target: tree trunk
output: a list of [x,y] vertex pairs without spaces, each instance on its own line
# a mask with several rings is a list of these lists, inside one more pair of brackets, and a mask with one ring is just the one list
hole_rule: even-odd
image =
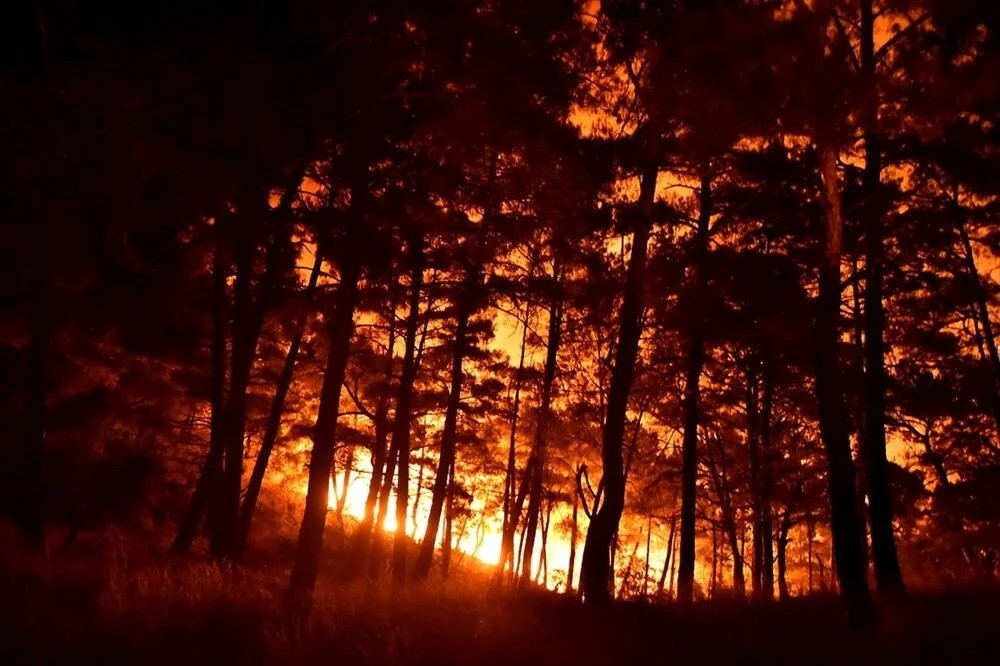
[[872,610],[860,545],[860,525],[855,506],[855,480],[847,426],[847,414],[840,382],[841,371],[839,357],[841,290],[840,280],[842,217],[835,151],[831,145],[824,143],[819,146],[820,170],[823,185],[824,221],[823,255],[819,273],[819,290],[816,326],[816,389],[819,412],[820,430],[829,465],[828,481],[831,506],[831,528],[841,589],[853,624],[860,628],[870,627],[872,619]]
[[516,514],[513,509],[514,487],[516,480],[516,436],[519,415],[521,380],[524,365],[530,308],[530,302],[525,305],[524,326],[520,348],[520,354],[518,368],[515,381],[509,442],[503,501],[503,514],[501,539],[501,548],[496,581],[502,580],[504,571],[508,562],[513,558],[513,548],[514,536],[520,516],[521,505],[519,503]]
[[773,406],[773,379],[770,359],[765,359],[763,364],[762,381],[762,398],[760,427],[761,441],[760,477],[761,489],[760,507],[761,511],[761,526],[763,551],[762,560],[762,592],[765,599],[770,600],[774,599],[774,556],[772,500],[773,492],[773,477],[771,467],[771,426]]
[[[960,218],[957,225],[961,242],[964,250],[963,257],[973,290],[975,302],[975,313],[977,317],[983,343],[988,355],[990,373],[993,380],[993,390],[989,398],[997,431],[997,439],[1000,443],[1000,355],[998,351],[985,290],[976,264],[974,252],[964,220]],[[956,185],[955,195],[956,207],[958,206],[958,190]]]
[[751,572],[752,576],[752,593],[754,598],[760,598],[762,594],[763,568],[764,564],[761,485],[760,478],[760,416],[758,399],[759,395],[759,384],[758,363],[756,357],[746,360],[746,369],[745,404],[747,420],[746,432],[748,448],[753,551]]
[[864,370],[865,349],[864,344],[864,317],[859,282],[858,256],[856,252],[852,258],[854,278],[851,282],[851,303],[853,319],[853,342],[859,365],[857,392],[858,398],[855,402],[854,408],[857,448],[856,472],[857,476],[856,505],[861,527],[860,537],[861,541],[862,557],[867,566],[869,559],[867,481],[865,474],[865,466],[862,459],[865,446],[865,417],[866,405],[864,399],[866,377]]
[[[240,514],[236,540],[232,555],[234,563],[238,563],[242,557],[247,544],[254,512],[271,454],[279,432],[286,398],[291,384],[308,317],[308,308],[304,307],[296,318],[293,335],[272,400],[265,431],[250,478]],[[321,270],[323,258],[318,248],[305,292],[304,299],[306,304],[311,303]]]
[[813,577],[813,555],[814,527],[812,518],[810,517],[807,523],[807,570],[808,590],[809,594],[812,594],[814,588]]
[[418,464],[418,473],[414,499],[410,512],[410,535],[411,541],[415,539],[417,528],[417,521],[418,511],[422,495],[425,466],[422,464]]
[[549,500],[546,505],[545,513],[541,522],[541,539],[540,566],[541,584],[544,588],[548,589],[548,535],[551,519],[552,502]]
[[354,560],[359,567],[365,563],[368,557],[370,544],[387,463],[387,444],[390,428],[389,417],[390,401],[386,395],[380,399],[373,416],[373,434],[371,456],[372,471],[367,493],[363,517],[354,535],[355,547]]
[[576,547],[578,536],[578,517],[579,499],[577,493],[574,493],[573,510],[572,509],[569,561],[568,564],[566,590],[567,593],[572,593],[574,588],[576,556]]
[[[345,509],[354,461],[354,447],[346,447],[346,462],[344,468],[342,483],[336,498],[336,513],[338,518],[342,521],[343,513]],[[333,476],[331,471],[331,478]]]
[[423,283],[424,255],[422,235],[415,232],[410,239],[410,254],[411,268],[409,308],[404,336],[404,357],[393,427],[393,447],[396,451],[398,474],[396,506],[396,526],[393,549],[393,573],[396,580],[401,582],[405,577],[407,536],[406,531],[406,512],[408,500],[409,480],[410,428],[412,417],[413,391],[418,369],[416,357],[416,337],[419,320],[420,299]]
[[458,411],[460,407],[463,375],[463,362],[467,343],[466,336],[476,294],[479,288],[479,277],[477,272],[470,268],[459,295],[458,309],[453,352],[450,389],[441,441],[441,446],[430,511],[424,537],[415,566],[414,573],[418,578],[426,580],[430,573],[436,540],[449,481],[449,471],[454,463],[457,434]]
[[710,438],[708,442],[706,461],[719,502],[725,533],[728,537],[733,555],[733,581],[734,593],[741,598],[745,597],[744,559],[739,544],[739,540],[736,525],[736,519],[729,482],[724,444],[719,438],[719,463],[717,467]]
[[171,547],[171,553],[177,555],[187,553],[190,549],[209,501],[214,494],[222,474],[223,456],[222,422],[224,412],[227,358],[226,345],[226,321],[225,312],[228,301],[226,290],[226,267],[217,241],[213,254],[212,293],[213,320],[210,343],[211,370],[210,387],[210,439],[208,453],[190,500]]
[[611,601],[608,585],[611,574],[610,548],[624,508],[625,489],[623,463],[624,430],[627,407],[642,328],[647,247],[651,224],[658,169],[650,166],[643,172],[640,185],[639,206],[642,216],[635,229],[620,314],[620,330],[602,439],[602,447],[604,502],[591,519],[584,547],[581,584],[586,602],[594,604],[603,604]]
[[340,398],[354,329],[354,314],[359,294],[358,283],[361,276],[360,249],[368,195],[368,171],[366,163],[356,176],[351,188],[352,196],[345,244],[353,250],[346,253],[342,262],[334,312],[328,326],[329,351],[320,398],[317,418],[313,433],[313,448],[310,461],[305,511],[300,529],[286,601],[289,611],[298,616],[305,616],[310,609],[322,548],[328,502],[330,469],[335,449]]
[[863,206],[866,256],[865,275],[865,352],[866,370],[864,454],[869,501],[869,510],[873,565],[879,592],[897,596],[905,591],[898,559],[893,529],[892,500],[888,477],[885,431],[885,391],[883,278],[884,266],[883,228],[881,194],[881,152],[878,131],[874,44],[874,14],[871,0],[861,2],[861,34],[862,74],[865,80],[868,96],[862,114],[866,161],[863,177],[864,199]]
[[[381,498],[381,491],[387,463],[387,442],[391,426],[388,420],[390,405],[389,395],[383,394],[379,399],[373,418],[373,443],[370,456],[372,471],[366,498],[364,515],[355,534],[356,551],[355,560],[360,567],[368,557],[372,528],[375,522],[375,514]],[[393,289],[389,307],[390,326],[386,350],[387,381],[391,383],[396,333],[397,310],[396,293]],[[387,509],[382,509],[381,515],[383,520]],[[396,455],[394,451],[392,455],[395,461]]]
[[712,526],[712,555],[710,580],[710,584],[708,594],[709,598],[714,598],[717,580],[718,564],[718,547],[717,528],[713,521]]
[[777,558],[778,570],[778,578],[779,600],[787,600],[789,596],[786,573],[787,571],[786,556],[789,530],[789,523],[790,511],[786,510],[782,518],[779,529]]
[[441,537],[441,574],[443,581],[449,577],[451,557],[453,533],[453,488],[454,464],[448,471],[448,484],[445,491],[446,495],[444,507],[444,528]]
[[643,596],[644,598],[648,596],[648,586],[650,566],[651,533],[652,531],[652,520],[651,517],[647,519],[647,534],[644,569],[643,582]]
[[658,592],[662,593],[665,588],[666,580],[671,564],[675,537],[676,519],[675,515],[671,520],[663,569],[658,584]]
[[376,516],[373,530],[371,531],[370,550],[368,554],[369,576],[376,579],[380,574],[382,563],[382,553],[385,543],[385,521],[388,511],[393,483],[399,458],[399,442],[394,439],[390,444],[381,479],[381,486],[379,490]]
[[[698,426],[699,415],[700,379],[704,357],[702,315],[695,311],[689,343],[688,362],[684,395],[684,429],[682,451],[682,492],[680,562],[678,577],[678,600],[687,604],[693,600],[695,553],[695,528]],[[700,309],[702,297],[707,278],[706,274],[709,237],[709,226],[712,208],[712,197],[710,177],[705,166],[701,179],[699,219],[695,242],[694,273],[694,293],[695,307]]]
[[[561,298],[555,289],[549,309],[549,320],[546,359],[543,375],[541,402],[535,434],[533,455],[535,462],[526,519],[526,539],[524,563],[521,575],[523,583],[529,581],[534,542],[534,537],[541,509],[544,479],[546,468],[546,448],[549,422],[551,417],[552,390],[557,370],[558,352],[561,334]],[[554,281],[558,283],[559,275],[558,263],[554,268]]]

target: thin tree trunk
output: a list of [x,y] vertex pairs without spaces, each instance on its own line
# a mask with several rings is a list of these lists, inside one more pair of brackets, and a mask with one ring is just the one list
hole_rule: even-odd
[[754,598],[759,598],[762,594],[763,568],[763,541],[762,506],[760,472],[760,416],[758,399],[759,385],[758,363],[756,357],[746,360],[746,369],[745,404],[747,420],[746,432],[748,448],[752,525],[753,556],[751,569],[752,579],[752,593]]
[[[293,335],[272,400],[264,435],[250,478],[240,514],[236,543],[232,555],[235,564],[242,558],[248,541],[253,516],[271,454],[279,432],[287,394],[290,388],[308,317],[308,307],[304,307],[296,318]],[[323,258],[318,247],[304,296],[305,304],[311,303],[321,270]]]
[[[373,418],[374,435],[371,456],[372,474],[369,483],[363,518],[355,535],[357,547],[356,561],[360,566],[367,557],[371,539],[371,531],[375,521],[376,508],[381,498],[380,492],[386,470],[387,442],[391,425],[388,420],[390,401],[388,395],[383,395],[379,399]],[[392,290],[389,309],[389,332],[386,350],[387,380],[391,382],[396,334],[397,308],[396,291]],[[382,510],[382,515],[384,519],[386,510]]]
[[396,450],[398,474],[396,504],[396,526],[393,549],[393,574],[396,581],[402,581],[406,574],[406,513],[409,489],[410,433],[413,393],[418,367],[416,356],[416,338],[419,321],[420,298],[423,285],[424,257],[423,237],[415,231],[410,237],[410,256],[411,266],[409,307],[404,338],[404,358],[393,428],[393,446]]
[[[1000,355],[998,351],[985,290],[976,264],[974,252],[964,220],[960,218],[957,225],[964,252],[963,257],[973,289],[975,302],[975,313],[977,317],[983,343],[988,355],[989,364],[993,381],[993,390],[989,397],[997,432],[997,439],[1000,443]],[[955,197],[956,208],[958,204],[958,190],[956,185]]]
[[[229,386],[221,427],[223,458],[223,469],[214,500],[217,506],[216,519],[212,529],[211,550],[216,559],[231,556],[235,542],[240,503],[243,467],[245,424],[247,409],[247,391],[260,329],[254,330],[254,305],[252,297],[253,262],[256,246],[254,233],[243,232],[237,240],[236,265],[233,306],[232,351],[230,355]],[[240,216],[241,221],[253,217],[253,212]]]
[[[546,464],[548,427],[551,416],[552,391],[556,373],[561,333],[562,308],[560,295],[555,290],[549,310],[549,321],[546,360],[543,375],[541,402],[535,434],[533,455],[535,463],[526,519],[526,539],[524,565],[521,575],[524,582],[530,581],[530,571],[534,542],[534,536],[541,508]],[[554,281],[559,282],[559,264],[554,267]]]
[[446,490],[446,497],[444,507],[444,528],[441,537],[441,571],[442,579],[445,580],[449,577],[452,547],[453,531],[453,495],[452,488],[454,473],[454,463],[448,471],[448,484]]
[[640,185],[639,206],[643,218],[636,224],[620,314],[620,330],[602,439],[602,447],[604,502],[592,517],[587,534],[583,556],[582,586],[587,603],[603,604],[612,601],[608,586],[612,571],[610,549],[624,508],[625,490],[623,463],[624,430],[627,407],[642,328],[647,248],[651,225],[658,169],[650,166],[643,172]]
[[857,461],[856,465],[857,481],[856,505],[861,527],[861,540],[862,558],[867,567],[869,560],[869,547],[867,487],[865,468],[863,461],[865,442],[865,416],[866,406],[863,398],[866,379],[864,369],[865,350],[864,343],[864,319],[859,282],[858,256],[856,252],[852,258],[854,278],[851,282],[851,293],[853,321],[853,342],[859,365],[859,373],[857,389],[858,398],[855,402],[854,412],[857,446]]
[[675,538],[670,545],[671,552],[669,556],[670,566],[669,581],[668,579],[669,587],[668,591],[671,597],[675,597],[676,583],[676,574],[679,545],[679,535],[675,534]]
[[425,469],[424,464],[418,464],[418,474],[415,492],[410,514],[410,522],[411,528],[410,532],[411,540],[415,539],[417,529],[417,519],[418,511],[423,491],[423,484]]
[[658,592],[661,593],[665,590],[666,579],[672,563],[672,555],[674,547],[676,520],[676,515],[671,520],[663,569],[658,584]]
[[645,560],[643,582],[643,596],[644,598],[648,596],[648,586],[650,566],[651,533],[652,531],[652,521],[651,517],[647,517],[647,534]]
[[228,299],[226,291],[226,267],[217,241],[213,254],[212,285],[212,296],[213,320],[210,343],[211,370],[210,385],[210,435],[209,450],[190,500],[171,547],[171,553],[178,555],[189,552],[205,511],[221,477],[223,465],[223,440],[221,436],[223,415],[225,410],[226,360],[226,321],[225,312]]
[[578,515],[579,501],[578,494],[574,493],[573,506],[571,520],[570,548],[567,574],[566,593],[572,593],[574,588],[576,556],[576,547],[578,536]]
[[789,593],[787,581],[787,567],[786,558],[788,538],[790,524],[790,510],[786,510],[781,520],[779,531],[777,556],[778,572],[778,578],[779,600],[787,600],[789,597]]
[[346,461],[343,474],[343,478],[341,486],[336,498],[336,513],[338,518],[342,519],[346,504],[349,486],[351,478],[351,474],[354,462],[354,451],[353,447],[347,447],[346,452]]
[[865,358],[866,362],[865,421],[866,433],[864,450],[874,571],[879,592],[891,595],[901,595],[905,590],[897,553],[893,529],[892,500],[888,476],[885,430],[885,399],[886,373],[885,369],[883,284],[884,264],[881,171],[881,151],[878,130],[874,45],[874,13],[871,0],[861,2],[861,51],[862,73],[869,94],[862,113],[862,121],[866,160],[863,178],[866,251],[865,280]]
[[550,499],[547,503],[545,513],[542,519],[541,532],[540,568],[541,576],[541,583],[543,587],[547,589],[548,585],[548,559],[547,554],[548,534],[551,518],[552,503]]
[[712,557],[711,566],[710,585],[708,594],[709,598],[714,598],[717,579],[718,561],[718,548],[717,529],[716,525],[712,522]]
[[516,479],[516,437],[519,414],[520,400],[521,378],[524,366],[530,307],[530,300],[525,306],[524,323],[517,374],[515,376],[514,393],[508,451],[508,455],[504,486],[501,552],[498,564],[497,581],[502,580],[505,567],[513,555],[513,541],[520,513],[520,507],[515,515],[513,511],[513,492]]
[[813,550],[814,528],[812,518],[810,517],[807,523],[807,562],[808,584],[808,590],[809,594],[812,594],[814,588],[813,577]]
[[773,479],[771,467],[771,426],[773,406],[773,378],[770,358],[763,361],[762,382],[762,396],[760,429],[761,439],[760,479],[761,485],[761,497],[760,501],[762,542],[763,549],[762,562],[762,592],[765,599],[770,600],[774,599],[774,568],[773,516],[771,503],[773,492]]
[[[315,582],[317,577],[328,505],[329,475],[336,443],[336,430],[341,392],[354,330],[354,316],[359,294],[358,284],[361,274],[359,251],[346,252],[342,262],[334,312],[329,321],[329,351],[320,398],[317,418],[313,433],[313,448],[310,459],[306,504],[298,539],[286,603],[290,611],[297,616],[305,616],[310,609]],[[362,241],[362,226],[365,220],[368,195],[368,170],[366,164],[356,176],[353,184],[346,245],[354,250]]]
[[[526,529],[522,529],[520,534],[521,538],[518,544],[516,562],[514,556],[514,542],[520,520],[524,507],[524,503],[527,497],[535,467],[535,459],[532,454],[526,462],[525,468],[513,502],[508,530],[508,548],[512,551],[506,560],[512,565],[509,572],[510,582],[514,581],[516,574],[521,568],[521,555],[523,551]],[[501,574],[505,571],[501,568]]]
[[430,511],[424,538],[415,564],[414,573],[419,579],[426,579],[430,571],[449,479],[449,471],[454,463],[456,446],[458,413],[461,402],[461,395],[463,379],[463,364],[467,342],[466,337],[473,306],[473,301],[479,288],[479,279],[478,272],[470,268],[462,288],[459,298],[452,362],[450,389],[441,441],[441,446]]
[[[689,343],[683,411],[684,415],[684,429],[682,451],[682,492],[680,562],[678,586],[678,600],[687,604],[693,600],[695,553],[695,527],[698,425],[699,417],[700,380],[704,356],[703,329],[702,314],[695,312]],[[695,284],[694,293],[695,307],[700,309],[706,278],[709,237],[709,225],[712,212],[712,197],[710,177],[706,166],[701,178],[699,219],[695,242],[694,275]]]
[[826,451],[829,467],[828,479],[831,508],[831,528],[841,588],[852,621],[859,629],[871,626],[872,610],[860,545],[860,525],[855,506],[855,479],[847,427],[847,414],[840,382],[840,364],[839,357],[841,290],[840,278],[842,219],[835,150],[827,143],[819,145],[820,171],[823,183],[824,221],[823,257],[819,272],[819,290],[816,329],[816,388],[821,436]]
[[372,538],[372,530],[375,524],[387,462],[387,442],[391,425],[388,420],[390,405],[389,397],[382,397],[374,413],[373,436],[371,458],[372,471],[365,503],[365,511],[354,537],[355,543],[354,561],[359,567],[363,566],[368,557]]
[[717,467],[712,449],[711,439],[708,442],[705,459],[718,497],[725,532],[729,540],[733,556],[733,581],[734,593],[741,598],[745,597],[744,559],[740,548],[736,525],[736,519],[728,477],[728,472],[724,445],[721,439],[717,439],[719,446],[719,463]]

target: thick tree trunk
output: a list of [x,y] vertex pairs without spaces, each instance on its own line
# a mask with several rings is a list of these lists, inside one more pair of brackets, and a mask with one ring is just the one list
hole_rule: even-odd
[[[544,368],[541,401],[535,433],[533,456],[535,460],[526,519],[526,538],[524,564],[521,574],[522,582],[529,581],[535,534],[541,510],[544,478],[546,469],[546,449],[549,423],[551,415],[552,390],[557,370],[558,352],[560,343],[562,312],[561,295],[554,293],[549,309],[549,321],[546,360]],[[554,280],[559,281],[558,264],[554,269]]]
[[869,510],[873,565],[879,592],[894,595],[904,593],[904,586],[898,559],[893,528],[892,500],[888,477],[885,431],[885,394],[886,378],[884,354],[884,313],[883,298],[884,258],[881,192],[881,154],[877,123],[877,92],[875,82],[874,29],[874,14],[871,0],[861,2],[861,35],[862,71],[869,98],[862,113],[862,120],[866,160],[863,178],[865,197],[863,206],[866,256],[865,275],[865,353],[866,369],[864,454],[869,501]]
[[[296,318],[294,332],[272,399],[264,434],[249,481],[239,518],[236,540],[232,554],[233,562],[237,564],[242,557],[248,541],[253,516],[271,454],[279,432],[286,398],[291,384],[308,317],[308,309],[304,308]],[[311,303],[321,270],[323,258],[318,248],[304,296],[306,304]]]
[[623,461],[624,430],[628,401],[641,337],[647,250],[658,169],[652,166],[643,172],[640,185],[639,206],[642,216],[635,228],[620,314],[620,330],[602,439],[602,447],[604,502],[591,519],[584,547],[581,585],[586,602],[593,604],[609,603],[611,599],[608,586],[612,573],[610,550],[624,508],[625,488]]
[[225,314],[228,298],[226,291],[226,266],[217,242],[213,255],[212,292],[213,320],[210,343],[211,370],[210,385],[210,435],[209,450],[185,513],[180,523],[170,552],[178,555],[188,552],[196,536],[198,528],[210,500],[216,491],[223,470],[223,440],[221,435],[224,410],[227,365],[226,338],[226,318]]
[[407,536],[406,531],[406,514],[409,488],[410,434],[413,394],[418,368],[416,357],[416,337],[420,314],[420,303],[423,280],[424,261],[423,238],[417,232],[410,237],[410,251],[411,271],[409,308],[404,336],[404,357],[393,427],[393,447],[396,451],[398,474],[396,506],[396,526],[393,549],[393,572],[395,580],[402,581],[405,577]]
[[824,223],[823,253],[819,273],[819,290],[816,329],[816,389],[819,412],[820,430],[829,465],[828,481],[831,506],[831,525],[838,577],[852,623],[859,628],[868,628],[872,621],[872,610],[860,545],[861,526],[855,507],[855,479],[847,426],[847,413],[840,382],[841,371],[839,357],[841,290],[840,272],[841,256],[842,217],[835,151],[831,145],[824,143],[819,146],[820,171],[823,183]]
[[449,481],[449,471],[454,464],[457,434],[457,422],[460,405],[463,379],[463,364],[467,342],[466,337],[476,291],[479,289],[479,278],[476,270],[470,269],[459,295],[458,309],[453,351],[450,388],[442,437],[436,478],[432,493],[431,507],[423,541],[415,564],[414,575],[421,579],[426,579],[429,575]]
[[368,170],[366,164],[356,176],[351,188],[352,197],[345,243],[352,250],[345,253],[341,267],[334,312],[330,318],[328,330],[329,351],[320,398],[316,423],[313,432],[313,448],[310,459],[306,504],[298,539],[286,601],[288,608],[293,615],[304,616],[310,610],[313,591],[317,577],[329,499],[329,476],[336,443],[336,430],[341,392],[354,330],[354,315],[359,294],[358,283],[361,277],[360,248],[354,250],[362,241],[362,227],[365,222],[368,193]]
[[[689,343],[683,411],[684,415],[684,429],[682,449],[682,493],[680,559],[678,578],[678,600],[687,604],[693,600],[695,556],[695,526],[698,428],[699,414],[700,380],[704,356],[702,315],[696,312],[692,325]],[[696,308],[702,308],[701,302],[707,277],[706,272],[709,238],[709,225],[712,212],[712,200],[711,183],[706,167],[701,179],[699,220],[695,239],[694,276],[694,299]]]

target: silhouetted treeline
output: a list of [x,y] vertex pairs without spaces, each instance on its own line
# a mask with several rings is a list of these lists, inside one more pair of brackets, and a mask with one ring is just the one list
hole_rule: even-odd
[[[994,579],[1000,547],[1000,361],[996,340],[1000,117],[1000,7],[973,0],[818,0],[394,2],[53,2],[15,3],[2,58],[2,258],[2,505],[30,550],[71,549],[80,535],[123,526],[180,555],[193,551],[237,567],[264,541],[288,537],[289,610],[307,613],[320,569],[332,564],[349,577],[425,580],[467,556],[495,563],[494,584],[554,586],[597,605],[621,597],[781,596],[839,588],[857,626],[872,621],[871,592],[899,599],[907,587]],[[324,550],[332,528],[348,547]]]

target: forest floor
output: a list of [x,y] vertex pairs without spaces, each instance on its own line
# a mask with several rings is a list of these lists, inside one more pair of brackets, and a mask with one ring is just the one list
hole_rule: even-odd
[[623,602],[601,612],[582,607],[575,598],[541,592],[522,594],[491,592],[481,583],[454,581],[394,590],[391,585],[323,583],[317,592],[312,620],[305,626],[292,626],[282,614],[281,593],[288,572],[271,570],[226,571],[206,564],[151,562],[106,566],[72,557],[33,567],[3,565],[0,571],[0,664],[168,664],[172,665],[365,664],[546,664],[794,664],[798,666],[825,664],[1000,664],[1000,590],[931,595],[913,594],[903,603],[880,608],[877,634],[863,638],[849,631],[839,599],[820,596],[767,604],[704,602],[688,607]]

